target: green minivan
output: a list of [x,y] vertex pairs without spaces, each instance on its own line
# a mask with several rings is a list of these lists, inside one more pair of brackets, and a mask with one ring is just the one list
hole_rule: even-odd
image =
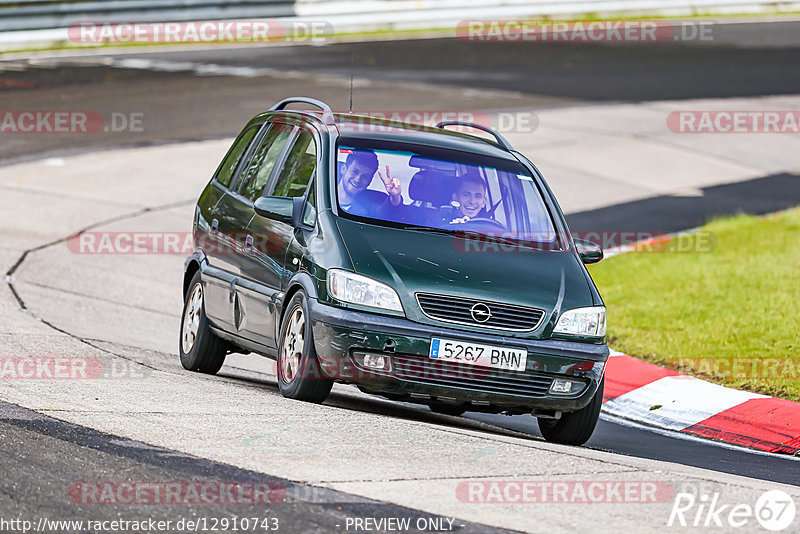
[[[435,412],[457,416],[467,411],[534,415],[546,440],[570,444],[584,444],[595,428],[602,402],[604,369],[607,357],[605,306],[584,264],[600,261],[604,254],[598,245],[573,239],[553,194],[536,167],[498,133],[482,125],[452,121],[428,127],[333,112],[328,105],[308,97],[287,98],[251,120],[239,135],[197,201],[193,226],[196,251],[186,260],[183,287],[185,299],[180,336],[180,360],[185,369],[216,374],[229,352],[256,353],[277,360],[278,386],[285,397],[316,403],[326,400],[334,382],[354,384],[362,391],[395,400],[427,405]],[[483,131],[477,135],[464,134],[465,127]]]

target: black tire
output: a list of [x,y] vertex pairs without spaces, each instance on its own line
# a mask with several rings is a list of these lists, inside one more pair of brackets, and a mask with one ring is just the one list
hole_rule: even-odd
[[602,403],[604,387],[604,380],[602,380],[595,395],[590,403],[583,409],[564,414],[557,420],[538,418],[538,425],[541,433],[547,441],[557,443],[571,445],[583,445],[591,436],[596,426],[599,416]]
[[457,417],[462,415],[467,411],[463,405],[458,405],[439,403],[429,404],[430,409],[435,413]]
[[[283,396],[297,400],[314,403],[322,403],[328,396],[333,385],[333,380],[323,373],[316,355],[313,339],[306,294],[301,290],[292,297],[282,320],[278,348],[277,370],[279,388]],[[298,311],[302,325],[298,321]]]
[[[187,292],[184,296],[184,305],[181,320],[179,344],[180,359],[184,369],[209,374],[216,374],[222,366],[228,351],[228,343],[217,336],[210,330],[209,323],[205,313],[204,293],[199,270],[191,280]],[[194,297],[196,288],[199,292],[199,309],[196,309],[197,330],[188,352],[185,351],[186,341],[184,339],[185,329],[187,325],[187,313]]]

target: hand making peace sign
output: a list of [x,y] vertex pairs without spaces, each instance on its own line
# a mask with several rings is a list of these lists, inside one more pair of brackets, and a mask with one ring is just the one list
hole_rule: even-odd
[[395,206],[399,205],[402,201],[402,189],[399,179],[391,177],[389,166],[387,163],[386,168],[386,177],[379,170],[378,175],[384,184],[386,190],[389,195],[390,201]]

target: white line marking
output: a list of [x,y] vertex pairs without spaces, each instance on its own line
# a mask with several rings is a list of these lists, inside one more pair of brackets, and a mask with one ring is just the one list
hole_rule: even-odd
[[629,419],[659,426],[674,430],[682,430],[751,399],[768,397],[763,395],[731,389],[689,376],[668,376],[660,379],[606,402],[603,407],[606,412]]

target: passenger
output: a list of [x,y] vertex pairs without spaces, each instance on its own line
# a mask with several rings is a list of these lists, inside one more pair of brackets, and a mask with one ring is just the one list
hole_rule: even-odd
[[346,158],[343,170],[340,174],[337,188],[339,205],[348,213],[355,215],[397,221],[402,213],[403,206],[402,195],[402,188],[398,179],[391,177],[388,164],[386,168],[386,176],[378,172],[388,195],[381,195],[382,199],[376,202],[376,196],[367,192],[379,165],[377,155],[371,151],[354,151]]
[[459,178],[457,188],[452,195],[452,205],[442,208],[440,214],[443,225],[464,223],[474,218],[488,218],[489,214],[485,209],[487,201],[487,186],[485,181],[478,173],[470,172]]

